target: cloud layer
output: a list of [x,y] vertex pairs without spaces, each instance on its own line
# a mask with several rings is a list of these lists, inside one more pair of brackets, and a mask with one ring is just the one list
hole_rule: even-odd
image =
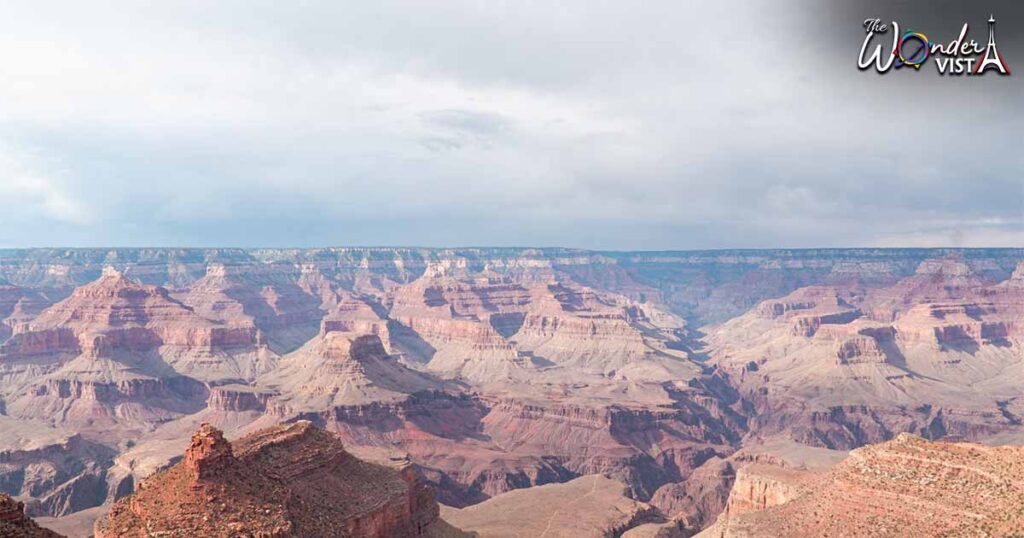
[[[841,246],[1024,245],[1024,155],[1018,150],[1023,101],[1019,76],[958,81],[923,72],[880,76],[855,69],[864,17],[926,17],[906,2],[837,10],[790,0],[760,6],[608,2],[350,2],[173,2],[142,8],[140,4],[40,3],[6,6],[0,34],[0,246],[76,246],[555,245],[608,249]],[[998,12],[1001,51],[1024,74],[1024,16],[1006,2],[972,8],[972,27],[982,32],[989,8]],[[951,13],[917,19],[937,35],[955,35],[966,14],[935,4]]]

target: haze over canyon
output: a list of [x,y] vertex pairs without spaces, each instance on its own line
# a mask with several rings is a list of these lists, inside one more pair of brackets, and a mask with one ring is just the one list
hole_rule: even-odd
[[1024,249],[844,249],[606,252],[553,248],[379,248],[300,249],[0,249],[0,494],[0,536],[502,536],[748,537],[753,536],[1009,536],[1024,526],[1024,426]]

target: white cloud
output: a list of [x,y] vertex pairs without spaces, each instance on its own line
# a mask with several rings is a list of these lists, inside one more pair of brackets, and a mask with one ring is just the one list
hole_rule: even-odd
[[74,224],[90,224],[93,220],[92,216],[85,206],[63,189],[59,182],[15,159],[10,153],[0,146],[0,207],[4,208],[0,215],[0,224],[15,222],[15,219],[31,221],[35,219],[50,220]]
[[[1024,158],[1013,147],[1020,116],[1019,96],[939,79],[909,100],[894,98],[894,81],[855,71],[859,25],[830,36],[819,48],[806,4],[793,2],[744,6],[658,2],[637,6],[624,2],[497,3],[311,2],[294,5],[265,2],[82,3],[65,1],[9,5],[0,26],[0,139],[23,171],[0,187],[0,203],[21,203],[20,220],[54,219],[86,225],[98,238],[123,244],[155,236],[182,245],[211,239],[202,229],[223,229],[219,242],[255,244],[303,221],[317,230],[282,241],[317,243],[361,242],[522,244],[528,242],[594,247],[787,246],[870,244],[929,233],[952,219],[1003,219],[1019,230]],[[985,150],[963,148],[964,126],[984,117]],[[484,221],[504,221],[503,229],[483,237]],[[26,232],[25,244],[55,240]],[[631,240],[620,232],[627,224],[638,236]]]

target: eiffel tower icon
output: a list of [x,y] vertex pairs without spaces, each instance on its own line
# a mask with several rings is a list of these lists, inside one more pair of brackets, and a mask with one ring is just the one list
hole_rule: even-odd
[[995,21],[994,16],[990,14],[989,25],[989,41],[982,60],[976,64],[973,74],[981,74],[988,69],[995,68],[1003,75],[1008,75],[1010,73],[996,47],[994,32]]

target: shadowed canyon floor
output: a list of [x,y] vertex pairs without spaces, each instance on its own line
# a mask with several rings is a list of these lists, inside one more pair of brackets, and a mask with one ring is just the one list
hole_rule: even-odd
[[678,536],[706,528],[730,505],[729,493],[752,464],[797,470],[827,468],[854,447],[888,441],[905,431],[931,439],[986,441],[1023,439],[1019,388],[1024,381],[1024,251],[1008,249],[950,250],[885,249],[606,253],[559,249],[363,249],[304,250],[152,249],[0,251],[0,490],[24,502],[27,513],[72,535],[147,478],[176,464],[202,422],[235,439],[284,423],[306,421],[337,436],[348,454],[379,462],[410,460],[440,502],[485,532],[504,532],[492,514],[528,509],[562,487],[569,497],[581,483],[604,484],[582,502],[603,506],[593,519],[575,521],[596,533]]

